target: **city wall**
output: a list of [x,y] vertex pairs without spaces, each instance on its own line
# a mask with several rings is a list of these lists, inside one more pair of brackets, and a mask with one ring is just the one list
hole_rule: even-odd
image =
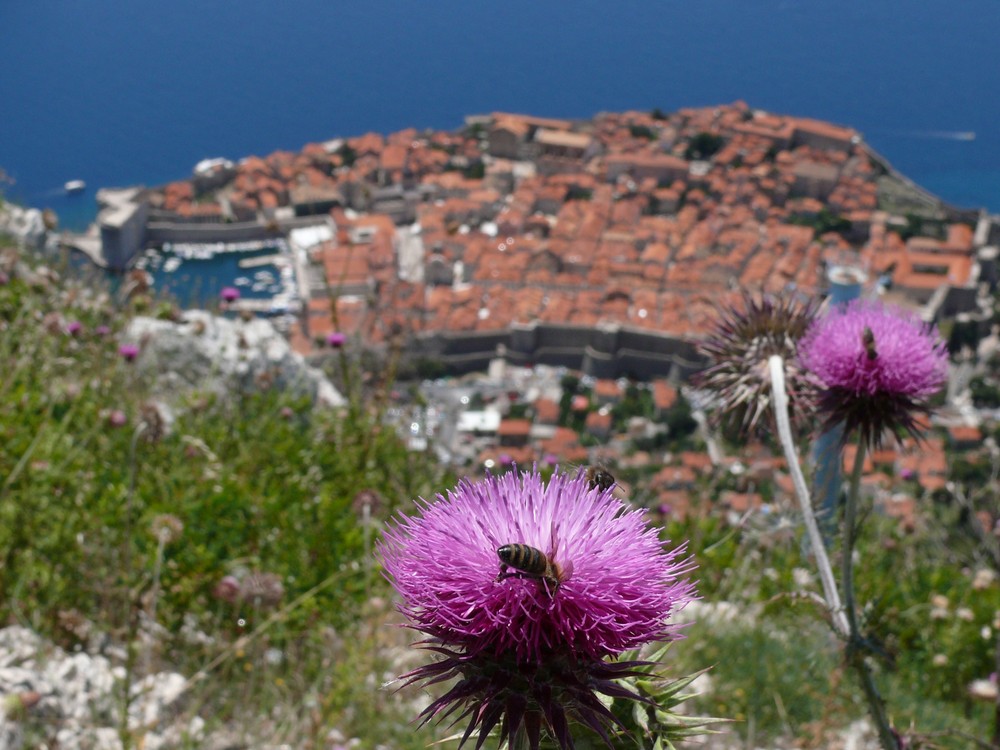
[[439,361],[453,375],[486,369],[491,360],[500,357],[514,365],[525,366],[536,364],[567,367],[598,378],[615,378],[625,376],[646,380],[662,377],[683,380],[704,367],[704,361],[697,353],[692,343],[661,333],[612,325],[593,328],[543,323],[515,324],[508,330],[484,332],[436,332],[420,335],[417,348],[421,356]]
[[150,221],[146,227],[146,244],[157,245],[165,242],[198,244],[229,243],[274,239],[283,236],[285,231],[296,228],[315,225],[318,221],[316,216],[280,219],[271,224],[256,222],[217,223],[189,223]]

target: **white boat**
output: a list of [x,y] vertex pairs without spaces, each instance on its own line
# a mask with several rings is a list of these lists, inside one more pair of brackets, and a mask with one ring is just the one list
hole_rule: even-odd
[[163,269],[165,272],[172,273],[181,265],[182,259],[175,256],[171,256],[164,261],[163,265]]
[[64,189],[67,194],[75,194],[83,192],[86,187],[86,183],[82,180],[72,180],[64,183]]
[[250,278],[242,276],[236,278],[234,282],[236,286],[246,286],[251,284]]

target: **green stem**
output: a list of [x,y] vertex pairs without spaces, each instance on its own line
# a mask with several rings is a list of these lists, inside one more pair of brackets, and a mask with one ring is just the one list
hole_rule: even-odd
[[850,487],[845,506],[844,519],[842,559],[842,585],[844,593],[844,602],[849,628],[847,647],[847,660],[857,674],[865,695],[871,717],[876,727],[883,750],[898,750],[899,746],[886,714],[884,702],[875,684],[874,677],[864,653],[864,641],[858,626],[853,577],[853,556],[856,539],[858,506],[860,495],[860,482],[865,459],[865,444],[863,438],[859,438],[857,451],[851,476]]
[[866,452],[864,442],[859,440],[851,476],[849,492],[845,506],[843,523],[844,527],[843,532],[842,569],[841,573],[845,607],[852,636],[858,632],[853,579],[853,553],[856,540],[857,518],[857,509],[860,492],[860,483]]

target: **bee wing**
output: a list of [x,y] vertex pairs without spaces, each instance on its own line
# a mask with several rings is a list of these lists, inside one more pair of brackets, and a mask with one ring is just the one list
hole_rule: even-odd
[[550,547],[548,554],[548,558],[553,564],[558,574],[558,578],[560,582],[567,580],[572,575],[573,567],[572,561],[568,561],[562,562],[559,558],[559,554],[558,546],[559,542],[557,525],[553,524],[551,528]]
[[616,480],[615,484],[612,487],[612,496],[621,501],[626,502],[630,500],[627,490]]
[[558,527],[554,522],[550,528],[550,543],[549,548],[547,551],[547,555],[550,560],[555,560],[558,550],[558,545],[559,541],[558,536]]
[[572,575],[574,567],[572,561],[568,560],[563,564],[558,566],[560,583],[569,579]]

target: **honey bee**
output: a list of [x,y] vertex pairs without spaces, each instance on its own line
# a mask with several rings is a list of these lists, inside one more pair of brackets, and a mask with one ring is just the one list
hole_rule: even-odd
[[601,493],[610,489],[613,496],[622,501],[628,501],[628,496],[625,490],[622,486],[606,467],[599,465],[590,465],[585,468],[584,474],[590,488],[598,489]]
[[586,467],[585,476],[590,487],[598,489],[603,492],[613,487],[616,483],[616,479],[605,467],[596,465]]
[[497,577],[498,582],[510,577],[535,578],[541,582],[549,595],[554,597],[562,583],[569,578],[572,571],[571,564],[564,567],[555,561],[552,554],[547,554],[534,547],[519,543],[504,544],[496,550],[501,563],[500,571]]
[[861,338],[869,360],[873,360],[877,359],[878,355],[876,348],[874,335],[870,327],[864,326],[862,333]]
[[497,549],[497,554],[501,561],[501,567],[500,572],[496,580],[500,581],[510,577],[530,577],[539,579],[544,585],[550,596],[554,596],[562,582],[564,576],[561,567],[548,555],[536,548],[525,544],[513,543],[503,545]]

